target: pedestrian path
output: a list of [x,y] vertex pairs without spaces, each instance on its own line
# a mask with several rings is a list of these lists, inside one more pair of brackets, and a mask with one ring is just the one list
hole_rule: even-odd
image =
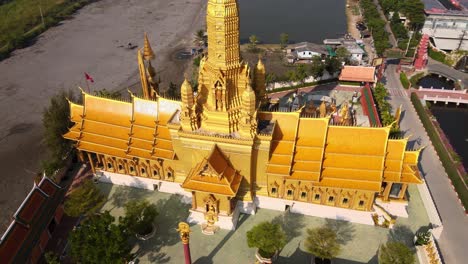
[[399,89],[389,89],[388,87],[387,91],[388,90],[389,95],[399,97],[407,97],[407,94],[405,90]]

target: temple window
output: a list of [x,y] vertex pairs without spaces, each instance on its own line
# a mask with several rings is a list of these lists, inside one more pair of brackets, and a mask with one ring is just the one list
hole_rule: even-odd
[[167,172],[167,177],[170,178],[172,177],[172,173],[171,172]]
[[304,199],[307,197],[307,193],[305,192],[301,192],[301,198]]
[[156,176],[158,175],[158,171],[157,170],[153,170],[153,175]]
[[292,196],[293,192],[292,190],[287,190],[287,196]]
[[108,162],[107,165],[108,169],[112,169],[112,163]]
[[276,194],[277,192],[277,188],[273,187],[271,190],[272,195],[273,194]]
[[143,168],[141,168],[141,173],[142,175],[146,174],[146,170]]
[[318,201],[319,199],[320,201],[320,194],[315,194],[314,200]]
[[359,202],[359,207],[363,207],[364,206],[364,202],[365,201],[361,200]]
[[348,204],[349,199],[348,198],[344,198],[342,202],[344,204]]
[[120,171],[123,170],[123,166],[120,164],[119,163],[118,168]]
[[129,169],[132,174],[134,171],[134,167],[132,166],[130,166]]
[[329,202],[333,202],[334,200],[334,196],[329,196],[328,201]]

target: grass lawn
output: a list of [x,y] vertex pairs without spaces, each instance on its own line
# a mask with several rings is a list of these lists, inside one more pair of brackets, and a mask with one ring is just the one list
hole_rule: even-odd
[[[337,229],[343,242],[343,250],[334,263],[377,263],[376,253],[380,244],[386,242],[390,236],[411,244],[414,232],[423,226],[427,226],[429,221],[416,187],[412,185],[409,189],[410,198],[409,209],[409,219],[399,218],[393,231],[378,227],[333,220],[263,209],[258,209],[257,215],[247,215],[241,214],[236,231],[219,230],[214,236],[203,235],[199,226],[195,225],[192,228],[190,248],[193,263],[222,263],[226,264],[249,263],[254,263],[255,249],[247,247],[246,232],[255,225],[263,221],[273,221],[281,224],[288,235],[288,242],[281,252],[277,263],[310,263],[310,255],[305,252],[303,241],[307,228],[312,228],[327,224]],[[138,252],[139,263],[183,263],[184,259],[182,244],[176,229],[179,221],[185,221],[190,206],[181,202],[178,196],[169,194],[102,183],[99,183],[99,188],[107,195],[108,201],[101,210],[109,210],[117,218],[123,215],[123,205],[127,200],[144,198],[156,204],[160,215],[156,218],[157,232],[154,237],[146,241],[132,240],[135,246],[134,250]]]

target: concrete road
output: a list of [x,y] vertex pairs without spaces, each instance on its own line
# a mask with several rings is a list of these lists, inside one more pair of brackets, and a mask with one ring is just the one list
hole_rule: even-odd
[[456,80],[460,81],[463,87],[466,88],[468,87],[468,74],[457,70],[442,63],[434,60],[430,58],[428,58],[427,71],[436,73],[440,73],[446,76]]
[[41,118],[43,109],[48,105],[49,98],[61,89],[77,89],[78,84],[85,88],[84,72],[88,72],[96,80],[90,90],[106,88],[110,91],[137,82],[137,70],[136,49],[130,50],[125,47],[130,43],[143,46],[143,33],[148,32],[157,57],[155,66],[163,81],[167,82],[176,77],[183,78],[183,69],[175,68],[169,62],[171,55],[178,49],[191,46],[193,33],[202,27],[204,21],[206,0],[104,0],[89,5],[80,10],[73,19],[66,21],[42,34],[35,45],[15,52],[11,58],[0,62],[0,105],[2,114],[0,125],[0,166],[2,170],[0,181],[0,234],[4,231],[9,223],[13,214],[33,186],[33,178],[39,167],[39,161],[45,158],[45,149],[42,143],[42,129]]
[[[424,128],[419,120],[419,118],[411,106],[411,102],[405,93],[397,93],[393,91],[390,100],[394,110],[401,105],[403,106],[403,117],[400,124],[402,130],[406,136],[412,135],[410,139],[410,146],[417,148],[423,146],[428,146],[422,152],[420,160],[420,170],[427,183],[435,202],[443,223],[443,230],[441,238],[438,241],[446,264],[465,263],[468,258],[468,218],[459,202],[458,198],[455,192],[452,188],[448,177],[435,151],[431,145]],[[402,90],[403,88],[399,81],[399,76],[396,72],[396,65],[389,65],[385,73],[386,85],[387,89],[394,90]]]

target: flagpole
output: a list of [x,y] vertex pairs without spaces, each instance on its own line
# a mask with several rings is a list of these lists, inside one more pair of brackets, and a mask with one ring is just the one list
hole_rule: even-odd
[[90,89],[88,80],[86,77],[86,83],[88,92],[90,95]]

